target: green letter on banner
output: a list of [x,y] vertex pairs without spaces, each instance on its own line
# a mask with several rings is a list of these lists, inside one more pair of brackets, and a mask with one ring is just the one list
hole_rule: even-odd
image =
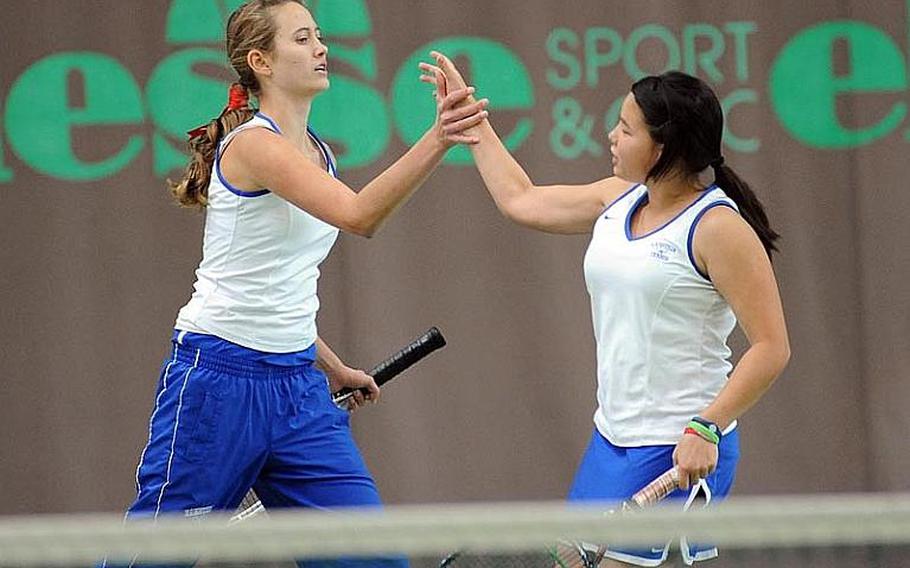
[[[109,56],[93,53],[56,53],[36,63],[25,72],[12,87],[6,105],[6,124],[10,144],[20,158],[38,172],[67,180],[89,181],[104,178],[122,169],[141,152],[145,142],[139,134],[130,136],[123,148],[116,155],[97,163],[88,163],[77,158],[72,147],[72,128],[101,125],[142,124],[144,116],[140,91],[129,71]],[[71,73],[82,79],[85,104],[83,108],[72,108],[69,103],[68,80]]]
[[674,69],[679,69],[681,65],[681,54],[679,44],[670,30],[664,26],[657,24],[647,24],[636,29],[629,35],[624,53],[624,65],[627,73],[635,82],[649,74],[640,68],[637,59],[638,46],[644,41],[650,38],[656,39],[665,45],[667,52],[667,62],[663,69],[654,71],[657,74]]
[[[433,42],[417,49],[413,55],[404,62],[396,75],[393,85],[393,110],[396,124],[403,139],[409,144],[415,143],[433,123],[435,115],[435,102],[431,95],[431,88],[419,81],[418,61],[430,61],[429,50],[436,49],[455,59],[470,85],[475,86],[481,98],[490,98],[490,110],[528,110],[534,106],[534,91],[527,69],[521,60],[504,45],[483,38],[469,37],[452,37]],[[514,130],[502,138],[504,143],[511,150],[518,148],[533,131],[533,122],[530,117],[519,118]],[[448,163],[467,164],[472,162],[470,151],[462,147],[456,147],[447,156]]]
[[[849,129],[842,125],[836,111],[838,96],[851,93],[885,93],[901,91],[907,87],[906,71],[902,54],[895,42],[881,30],[861,22],[844,21],[823,23],[804,30],[787,44],[773,65],[770,84],[771,100],[781,122],[795,138],[809,145],[821,148],[849,148],[867,144],[893,131],[905,118],[907,111],[906,103],[896,103],[881,121],[867,128]],[[832,54],[835,41],[847,42],[849,72],[841,77],[835,74]]]
[[[389,141],[391,130],[387,107],[383,95],[369,84],[345,75],[333,74],[331,78],[331,88],[317,97],[314,102],[311,122],[315,130],[332,145],[338,158],[338,165],[343,168],[366,167],[384,153]],[[369,10],[364,0],[310,0],[309,5],[315,19],[330,42],[330,65],[333,58],[349,65],[366,79],[372,82],[379,75],[374,42],[364,41],[358,46],[352,40],[368,40],[373,30]]]
[[12,170],[8,168],[3,164],[4,156],[2,144],[0,144],[0,183],[8,182],[12,180],[14,176]]
[[[550,59],[555,63],[564,65],[566,69],[566,74],[562,76],[556,68],[548,67],[546,75],[548,84],[557,90],[570,90],[574,88],[580,83],[582,75],[581,65],[577,56],[568,50],[578,49],[579,43],[579,37],[573,30],[566,28],[556,28],[547,36],[546,49]],[[561,49],[564,44],[568,49],[564,51]]]
[[336,153],[340,167],[351,168],[366,166],[379,157],[386,149],[389,139],[391,129],[385,102],[380,93],[368,85],[341,75],[331,77],[332,87],[314,100],[311,121],[314,129],[331,143]]
[[242,4],[244,0],[174,0],[167,14],[166,30],[165,37],[168,44],[219,43],[223,44],[227,19],[231,12]]
[[333,38],[339,37],[348,38],[355,38],[367,36],[372,32],[372,26],[369,11],[364,0],[310,0],[309,5],[312,10],[313,16],[320,28]]
[[[724,77],[716,65],[717,61],[725,54],[725,43],[723,33],[716,27],[709,24],[689,24],[684,27],[683,38],[685,72],[697,77],[699,68],[704,70],[706,78],[716,84],[724,82]],[[705,38],[710,44],[709,50],[698,53],[696,44],[698,37]]]
[[[615,64],[620,60],[622,53],[622,38],[616,30],[608,27],[595,27],[587,30],[585,34],[585,54],[587,81],[588,87],[597,87],[599,83],[599,69]],[[603,40],[608,42],[609,48],[606,52],[599,51],[598,47]]]
[[337,38],[350,39],[368,38],[372,31],[372,25],[368,8],[363,0],[321,0],[309,2],[315,20],[326,35],[331,45],[331,57],[339,59],[350,64],[369,80],[374,81],[378,74],[375,44],[371,41],[365,42],[359,49],[335,42]]
[[[222,52],[208,48],[193,48],[176,52],[163,60],[150,76],[146,89],[149,111],[152,119],[158,130],[153,136],[154,162],[155,175],[163,176],[172,170],[186,165],[186,131],[208,122],[219,115],[226,102],[228,86],[222,82],[193,71],[194,65],[205,64],[222,67],[226,64]],[[168,140],[167,135],[177,142],[177,149]]]

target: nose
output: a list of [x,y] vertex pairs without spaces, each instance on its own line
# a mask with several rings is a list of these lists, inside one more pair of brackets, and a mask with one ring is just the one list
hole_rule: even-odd
[[612,128],[608,134],[608,140],[613,147],[616,143],[616,137],[617,129],[620,127],[617,125],[613,129]]
[[315,54],[318,56],[322,56],[327,55],[329,50],[328,46],[324,43],[321,38],[316,38],[315,45]]

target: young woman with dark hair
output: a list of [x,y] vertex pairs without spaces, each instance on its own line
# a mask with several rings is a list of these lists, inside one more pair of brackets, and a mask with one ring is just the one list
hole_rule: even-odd
[[[636,81],[624,101],[618,123],[609,135],[614,175],[586,185],[536,186],[504,147],[488,120],[466,132],[481,141],[470,147],[483,180],[502,214],[519,224],[550,233],[593,233],[583,266],[591,303],[597,354],[597,406],[593,434],[569,494],[569,500],[624,500],[675,464],[680,475],[680,489],[670,496],[690,506],[699,496],[708,502],[726,496],[732,485],[739,454],[737,419],[764,394],[789,361],[789,343],[778,288],[769,258],[777,238],[757,197],[725,162],[722,153],[723,114],[716,96],[703,81],[677,71]],[[606,549],[602,566],[638,565],[657,566],[667,558],[668,543],[648,550]],[[465,86],[459,71],[446,56],[434,52],[435,65],[423,63],[424,79],[442,93]],[[726,339],[738,321],[751,344],[734,368]],[[681,550],[686,564],[715,557],[718,551],[713,546],[682,541]]]

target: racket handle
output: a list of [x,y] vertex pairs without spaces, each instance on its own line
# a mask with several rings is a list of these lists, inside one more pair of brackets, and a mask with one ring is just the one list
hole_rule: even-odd
[[[439,329],[434,326],[421,336],[399,351],[377,365],[367,373],[374,378],[378,386],[382,386],[401,373],[428,355],[446,345],[446,341]],[[342,403],[354,395],[354,390],[350,388],[343,388],[333,394],[333,400],[337,405]],[[360,391],[365,395],[370,391],[361,387]]]
[[625,511],[641,509],[657,504],[665,498],[679,487],[679,474],[677,469],[674,467],[656,478],[643,488],[637,492],[628,500],[622,503],[622,510]]

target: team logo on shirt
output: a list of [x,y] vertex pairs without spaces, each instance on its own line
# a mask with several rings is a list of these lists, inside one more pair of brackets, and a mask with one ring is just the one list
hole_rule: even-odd
[[670,241],[663,240],[661,241],[657,241],[651,244],[651,256],[663,262],[669,262],[679,251],[678,247]]

